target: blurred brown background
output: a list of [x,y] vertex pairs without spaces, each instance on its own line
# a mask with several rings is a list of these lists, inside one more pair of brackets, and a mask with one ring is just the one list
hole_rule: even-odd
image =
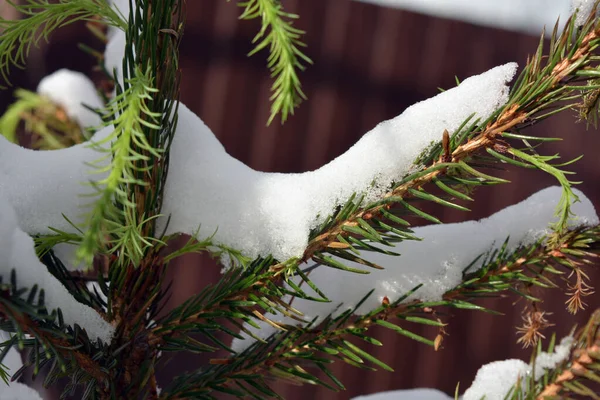
[[[181,50],[182,100],[208,124],[232,155],[259,171],[298,172],[315,169],[342,153],[379,122],[396,116],[411,104],[435,95],[438,87],[449,88],[455,84],[455,75],[461,79],[512,60],[524,65],[528,54],[534,52],[539,39],[535,37],[346,0],[288,0],[283,2],[286,8],[301,15],[297,25],[306,31],[307,54],[315,61],[300,77],[309,99],[283,127],[276,123],[268,128],[270,78],[265,66],[266,55],[262,53],[251,58],[246,57],[259,24],[237,20],[240,11],[234,3],[221,0],[189,0],[187,24]],[[380,349],[368,348],[396,372],[367,372],[339,364],[334,369],[348,390],[338,394],[316,387],[296,387],[278,384],[279,392],[287,399],[345,399],[370,392],[415,387],[434,387],[452,394],[459,381],[463,392],[469,385],[480,365],[494,360],[512,358],[528,359],[530,352],[516,344],[515,326],[520,324],[523,304],[511,297],[486,301],[483,305],[504,312],[503,316],[454,311],[442,349],[437,351],[387,331],[377,331],[376,337],[386,344]],[[572,168],[577,171],[576,180],[585,181],[579,187],[600,208],[598,153],[600,140],[596,131],[575,123],[575,112],[565,112],[531,129],[530,134],[565,137],[564,143],[544,147],[549,155],[560,149],[565,160],[585,153],[584,158]],[[90,73],[94,61],[76,48],[80,42],[100,48],[100,44],[80,25],[72,25],[54,34],[50,43],[32,51],[27,69],[14,71],[12,77],[14,86],[33,89],[44,75],[63,67]],[[469,214],[440,208],[436,214],[445,222],[484,217],[510,204],[520,201],[538,189],[554,184],[552,179],[540,172],[509,171],[502,174],[514,184],[478,190],[474,210]],[[172,305],[178,304],[207,283],[218,279],[219,269],[207,257],[189,257],[172,268],[173,290]],[[548,329],[563,337],[574,324],[583,322],[600,303],[597,294],[587,298],[589,309],[573,317],[564,310],[566,296],[558,291],[547,291],[543,307],[558,326]],[[164,386],[174,374],[196,368],[206,361],[196,356],[182,356],[168,363],[160,378]],[[1,91],[0,111],[11,101],[11,91]],[[417,333],[430,337],[438,333],[432,329],[410,327]],[[590,271],[591,282],[600,283],[598,271]]]

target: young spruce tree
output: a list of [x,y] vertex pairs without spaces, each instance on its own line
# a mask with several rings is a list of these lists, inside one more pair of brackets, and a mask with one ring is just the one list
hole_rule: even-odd
[[[459,126],[434,132],[436,140],[421,147],[403,172],[386,181],[376,174],[353,194],[330,201],[329,215],[305,215],[307,234],[290,243],[280,222],[293,219],[304,210],[291,205],[281,221],[263,209],[250,216],[249,231],[241,218],[234,230],[224,222],[211,232],[190,214],[195,230],[186,232],[168,202],[178,197],[167,193],[181,172],[173,162],[179,135],[206,135],[207,129],[178,101],[180,76],[178,49],[185,30],[185,0],[123,0],[112,4],[104,0],[26,0],[9,4],[24,17],[18,20],[0,20],[0,73],[8,86],[10,67],[26,65],[29,50],[59,27],[82,20],[108,44],[105,56],[94,53],[107,75],[97,88],[103,102],[97,108],[89,96],[76,99],[87,83],[79,78],[71,103],[53,101],[53,93],[16,92],[17,100],[0,120],[0,187],[0,329],[9,334],[1,345],[0,361],[19,348],[25,358],[22,369],[0,369],[5,380],[14,382],[0,388],[0,397],[21,390],[25,399],[35,396],[13,381],[45,370],[44,386],[55,385],[60,378],[70,378],[63,397],[79,396],[86,399],[213,399],[224,393],[234,397],[278,398],[269,385],[274,378],[344,390],[330,368],[332,362],[345,362],[359,368],[391,370],[370,354],[368,345],[382,345],[369,335],[371,326],[381,326],[438,349],[446,325],[437,310],[450,307],[485,311],[476,299],[511,292],[523,298],[529,309],[519,341],[542,353],[541,330],[549,325],[532,288],[560,288],[568,295],[567,308],[574,313],[585,306],[582,298],[592,292],[585,270],[596,264],[600,245],[600,229],[595,215],[577,221],[572,213],[580,193],[573,191],[566,163],[557,163],[558,155],[543,155],[543,144],[553,138],[528,136],[527,128],[559,113],[576,109],[582,118],[595,125],[600,95],[600,23],[593,9],[588,19],[572,18],[554,28],[548,49],[543,41],[490,114],[470,113]],[[480,186],[509,184],[488,171],[508,165],[554,175],[560,186],[554,221],[536,240],[487,242],[463,265],[458,265],[458,279],[436,296],[434,282],[426,278],[395,297],[371,286],[351,301],[319,275],[328,270],[341,286],[348,279],[369,286],[368,274],[413,267],[393,250],[408,254],[417,240],[427,244],[427,230],[411,229],[407,221],[416,217],[440,224],[438,219],[420,209],[427,201],[462,210]],[[268,53],[267,64],[273,80],[269,124],[279,117],[284,123],[305,98],[298,73],[312,62],[303,52],[302,31],[292,26],[296,15],[285,12],[279,0],[240,0],[241,19],[261,21],[252,53]],[[521,374],[506,389],[507,398],[600,397],[600,317],[597,311],[571,341],[567,353],[544,369],[542,375]],[[161,308],[170,291],[164,275],[173,259],[194,252],[210,252],[226,266],[218,284],[209,286],[169,312]],[[85,191],[65,190],[79,184],[89,195],[67,204],[86,204],[79,212],[58,207],[51,190],[46,198],[31,199],[37,186],[22,181],[31,177],[11,173],[13,161],[52,170],[51,156],[77,162],[89,182],[78,182],[72,168],[53,182],[65,193],[77,196]],[[212,353],[227,351],[229,357],[214,356],[208,364],[158,387],[156,377],[157,362],[175,352]],[[14,144],[21,121],[34,138],[32,147],[53,152],[24,153]],[[405,322],[438,326],[440,333],[436,338],[420,337]],[[81,102],[94,106],[98,123],[89,131],[81,119]],[[166,246],[180,231],[193,235],[186,245],[173,252]],[[199,187],[213,196],[221,195],[208,180],[201,177]],[[63,257],[58,250],[62,243],[77,249],[72,257]],[[209,137],[201,144],[218,153],[218,146]],[[108,65],[116,50],[123,62]],[[457,88],[478,85],[471,79]],[[54,81],[72,86],[71,78]],[[546,350],[554,352],[554,337]],[[197,210],[209,206],[198,201]]]

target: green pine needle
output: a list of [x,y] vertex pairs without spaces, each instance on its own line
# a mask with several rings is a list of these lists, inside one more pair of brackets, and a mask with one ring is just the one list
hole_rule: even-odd
[[250,56],[268,47],[270,52],[268,59],[268,67],[272,76],[275,80],[271,88],[272,94],[270,98],[272,102],[270,115],[267,125],[271,124],[276,115],[280,114],[282,123],[286,121],[289,115],[293,115],[295,107],[299,105],[306,97],[301,88],[301,84],[298,75],[298,70],[302,71],[305,67],[303,63],[312,64],[312,60],[299,49],[306,46],[300,39],[305,32],[294,27],[292,20],[297,19],[299,15],[285,12],[279,0],[250,0],[248,1],[241,1],[237,4],[245,9],[239,19],[254,19],[260,17],[262,21],[261,29],[252,41],[257,45],[249,54]]
[[11,64],[23,68],[32,45],[38,46],[41,39],[48,41],[49,35],[56,29],[80,20],[89,21],[101,16],[110,25],[126,30],[127,22],[104,0],[62,0],[55,2],[48,0],[26,0],[24,4],[18,5],[10,0],[6,1],[20,14],[27,18],[19,20],[12,20],[0,19],[0,74],[7,83],[8,75]]

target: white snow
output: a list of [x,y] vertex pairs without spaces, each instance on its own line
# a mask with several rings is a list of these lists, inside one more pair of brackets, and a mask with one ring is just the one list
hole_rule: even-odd
[[3,400],[43,400],[43,399],[36,390],[18,382],[12,382],[8,386],[3,383],[0,384],[0,398]]
[[82,103],[94,109],[102,109],[104,105],[102,100],[98,94],[96,88],[86,75],[65,69],[61,69],[45,77],[41,80],[37,88],[38,93],[47,97],[57,104],[63,107],[70,118],[78,122],[82,128],[98,127],[103,122],[99,115],[85,107]]
[[[316,318],[317,323],[330,314],[336,316],[347,310],[352,309],[374,288],[373,294],[355,311],[360,315],[365,314],[379,306],[385,296],[392,302],[420,284],[424,285],[406,300],[419,299],[425,301],[439,301],[444,293],[462,282],[462,270],[482,254],[501,247],[508,236],[507,251],[514,251],[521,245],[531,244],[550,232],[549,224],[555,220],[554,212],[561,195],[561,187],[550,187],[536,193],[527,199],[479,221],[468,221],[454,224],[432,225],[415,228],[413,233],[423,241],[403,241],[392,250],[402,255],[398,257],[376,253],[362,253],[363,257],[385,268],[381,270],[371,269],[352,262],[345,261],[347,266],[370,271],[368,275],[352,273],[323,266],[319,266],[310,273],[309,278],[332,302],[315,302],[298,298],[294,298],[293,307],[304,313],[304,320],[308,322]],[[570,221],[569,227],[599,224],[593,204],[579,191],[575,190],[581,201],[574,204],[572,210],[577,217]],[[257,331],[249,327],[257,336],[265,339],[277,330],[266,323],[259,323],[261,329]],[[231,344],[235,351],[241,351],[251,344],[252,340],[236,340]],[[267,315],[276,322],[293,325],[297,324],[296,320],[278,315]],[[302,287],[306,293],[315,297],[320,297],[308,287]],[[478,260],[470,271],[476,271],[481,265],[483,258]]]
[[485,396],[485,400],[503,400],[511,389],[517,384],[519,378],[522,378],[521,383],[524,387],[525,380],[529,378],[533,368],[535,380],[539,380],[547,370],[555,368],[561,363],[567,359],[574,341],[573,336],[567,336],[561,340],[561,342],[551,354],[543,352],[537,356],[534,363],[535,369],[531,366],[520,360],[508,360],[492,362],[480,368],[476,375],[475,379],[471,386],[463,395],[463,400],[479,400]]
[[546,370],[554,369],[555,368],[569,357],[570,351],[575,342],[573,336],[566,336],[561,341],[559,345],[555,347],[553,353],[541,352],[536,358],[534,363],[535,367],[534,372],[534,376],[536,380],[542,377]]
[[117,81],[123,85],[123,60],[125,53],[126,35],[123,31],[113,28],[114,29],[106,46],[104,56],[104,65],[111,77],[116,73]]
[[577,12],[575,23],[576,26],[580,26],[584,25],[587,19],[592,12],[596,1],[594,0],[571,0],[571,13]]
[[387,7],[399,8],[443,18],[455,19],[479,25],[519,31],[536,35],[540,35],[544,27],[546,27],[546,34],[550,35],[559,15],[564,22],[569,14],[569,0],[438,0],[357,0],[362,2],[376,4]]
[[[23,148],[7,141],[4,137],[0,137],[0,191],[6,198],[16,213],[20,228],[30,234],[54,234],[50,227],[73,233],[77,232],[61,214],[67,215],[75,224],[82,224],[85,220],[84,215],[89,209],[88,204],[96,198],[84,197],[94,192],[87,182],[104,178],[106,174],[95,174],[96,170],[85,164],[104,156],[88,146],[88,142],[65,149],[58,150],[36,151]],[[109,126],[96,133],[93,139],[100,141],[105,138],[113,131]],[[111,160],[106,159],[106,164]]]
[[420,388],[418,389],[398,390],[382,392],[373,394],[354,397],[352,400],[451,400],[454,398],[436,389]]
[[[0,380],[0,399],[5,400],[42,400],[41,396],[33,389],[19,382],[11,382],[7,385],[3,380]],[[23,363],[20,355],[16,348],[12,347],[4,358],[2,363],[7,370],[10,378],[16,371],[22,367]],[[8,333],[0,331],[0,341],[3,342],[10,339],[10,337]]]
[[[518,359],[511,359],[502,361],[497,361],[484,365],[479,369],[471,386],[464,393],[462,400],[499,400],[504,400],[506,396],[519,382],[524,389],[526,381],[530,377],[533,367]],[[389,391],[356,397],[352,400],[442,400],[454,398],[434,389],[421,389]],[[541,378],[545,370],[554,368],[567,359],[574,341],[573,336],[566,336],[551,354],[543,352],[538,355],[535,360],[535,380]]]
[[367,133],[344,154],[317,170],[300,174],[263,173],[255,171],[228,155],[207,126],[184,105],[180,105],[178,127],[171,149],[171,155],[162,213],[171,218],[167,233],[181,232],[192,234],[202,227],[200,235],[205,237],[216,231],[215,241],[241,250],[250,257],[271,254],[280,260],[301,255],[306,246],[310,229],[315,227],[331,214],[337,205],[343,204],[354,193],[366,192],[368,200],[376,199],[396,180],[410,172],[416,157],[433,142],[441,140],[445,128],[452,134],[466,118],[473,114],[484,119],[506,102],[508,90],[506,83],[511,80],[516,70],[516,64],[510,63],[465,80],[458,86],[408,108],[398,117],[380,124]]
[[515,387],[519,380],[523,386],[530,373],[530,368],[528,364],[521,360],[515,359],[492,362],[481,367],[477,373],[474,381],[471,386],[463,395],[462,400],[480,400],[484,398],[487,400],[504,400],[509,391]]
[[[400,116],[380,124],[368,133],[344,154],[318,170],[301,174],[280,174],[255,171],[229,155],[204,123],[184,105],[180,104],[178,126],[171,148],[169,172],[165,190],[162,213],[166,216],[159,221],[160,232],[170,216],[167,234],[180,233],[194,234],[201,228],[199,235],[204,238],[216,231],[215,242],[239,249],[249,257],[271,254],[281,261],[301,255],[307,244],[309,231],[320,223],[355,192],[367,194],[367,200],[376,199],[395,181],[411,171],[413,160],[433,142],[439,141],[445,129],[453,133],[466,118],[473,114],[484,119],[506,102],[508,93],[507,83],[516,73],[516,64],[510,63],[493,69],[483,74],[466,79],[459,86],[406,109]],[[105,54],[105,64],[110,71],[114,68],[120,71],[125,43],[124,33],[116,31],[109,41]],[[127,5],[119,2],[115,5],[125,14]]]
[[50,310],[60,308],[66,323],[72,325],[76,323],[86,330],[90,338],[110,342],[114,329],[109,323],[102,319],[100,315],[93,309],[76,301],[67,290],[47,269],[38,259],[35,252],[33,240],[19,228],[17,216],[10,204],[2,195],[0,190],[0,271],[5,283],[9,281],[11,270],[15,270],[17,274],[17,286],[30,288],[36,284],[45,291],[45,305]]

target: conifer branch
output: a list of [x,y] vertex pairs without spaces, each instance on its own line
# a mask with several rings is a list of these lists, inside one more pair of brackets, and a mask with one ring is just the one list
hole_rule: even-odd
[[[96,150],[107,155],[93,162],[98,174],[108,173],[107,177],[93,184],[99,196],[89,214],[87,226],[77,256],[90,264],[94,255],[104,247],[104,236],[112,237],[115,244],[111,249],[119,255],[119,263],[130,262],[138,265],[147,247],[151,246],[151,242],[142,236],[140,222],[136,221],[137,205],[133,196],[134,186],[148,186],[147,182],[136,177],[139,172],[148,173],[147,169],[138,166],[139,162],[149,160],[149,155],[159,158],[161,150],[153,148],[144,134],[143,127],[151,129],[160,129],[157,120],[161,115],[148,109],[146,103],[157,90],[153,88],[149,71],[143,72],[137,68],[135,77],[129,80],[127,90],[116,97],[109,105],[111,123],[115,130],[105,138],[91,145]],[[142,226],[150,220],[141,221]],[[109,143],[108,151],[103,147]],[[108,163],[106,158],[111,158],[112,162]]]
[[538,392],[537,399],[540,400],[551,398],[562,397],[566,395],[576,395],[593,398],[598,398],[598,395],[590,388],[586,386],[586,383],[596,385],[600,382],[600,375],[598,372],[598,366],[600,362],[600,310],[596,310],[592,315],[586,325],[577,335],[577,342],[574,348],[571,352],[571,357],[563,363],[563,366],[552,372],[551,377],[546,385],[541,388]]
[[268,47],[270,53],[267,64],[272,76],[275,80],[271,88],[272,94],[270,98],[272,102],[270,116],[266,125],[270,124],[279,113],[283,124],[289,115],[293,115],[295,109],[306,96],[301,88],[298,72],[305,69],[304,64],[312,64],[311,59],[306,56],[300,48],[306,45],[301,41],[301,37],[305,32],[293,26],[293,20],[298,19],[298,15],[284,11],[280,0],[250,0],[246,1],[239,1],[238,6],[245,8],[239,19],[252,19],[261,18],[261,29],[251,42],[257,43],[255,47],[248,55],[250,56]]
[[[60,310],[53,311],[49,314],[44,304],[44,293],[35,286],[31,288],[17,288],[17,274],[13,271],[10,285],[0,283],[0,317],[3,331],[16,332],[11,342],[4,346],[17,345],[21,347],[32,348],[30,365],[34,367],[35,376],[45,364],[53,364],[46,380],[52,380],[65,375],[79,368],[85,373],[83,380],[91,380],[96,383],[104,382],[109,376],[98,363],[104,356],[104,348],[97,343],[92,343],[86,334],[78,326],[70,327],[64,324]],[[74,287],[64,280],[64,267],[53,265],[50,271],[69,287]],[[90,298],[85,298],[83,291],[74,289],[74,296],[84,303],[91,305]],[[15,373],[15,379],[23,373],[24,368]],[[26,339],[25,334],[31,337]],[[3,352],[1,358],[7,353]]]
[[127,24],[113,8],[104,0],[61,0],[57,2],[46,0],[26,0],[24,4],[17,4],[9,0],[8,3],[19,13],[26,16],[25,20],[16,21],[0,19],[0,29],[3,30],[0,45],[0,74],[7,83],[10,65],[23,67],[32,45],[38,45],[41,39],[48,41],[49,35],[56,29],[80,20],[90,21],[100,16],[104,18],[108,24],[126,30]]
[[0,301],[0,314],[4,317],[14,322],[21,332],[26,333],[30,335],[41,342],[46,349],[51,349],[54,357],[59,356],[64,359],[63,363],[66,373],[66,360],[72,360],[87,373],[91,377],[101,382],[107,379],[108,375],[100,368],[99,364],[88,355],[73,348],[73,344],[62,338],[55,336],[46,329],[43,329],[27,315],[14,308],[10,307],[9,303],[5,301]]
[[[596,86],[581,86],[577,84],[599,74],[595,51],[600,43],[600,30],[592,16],[581,31],[576,32],[571,18],[567,23],[563,35],[559,38],[553,35],[548,56],[543,56],[543,37],[537,52],[524,69],[512,90],[507,105],[493,115],[486,121],[466,121],[448,141],[447,147],[438,142],[428,153],[422,155],[416,163],[425,167],[394,184],[390,191],[380,201],[369,204],[362,204],[362,198],[352,198],[320,227],[314,231],[301,261],[313,259],[323,261],[322,252],[328,252],[359,262],[366,261],[349,253],[356,248],[369,248],[364,244],[366,240],[386,245],[369,227],[377,233],[394,233],[397,240],[411,239],[407,221],[398,215],[398,206],[411,214],[439,223],[435,217],[425,213],[408,203],[409,199],[432,201],[453,207],[457,205],[434,196],[424,190],[426,185],[434,183],[451,198],[471,200],[467,193],[473,187],[507,182],[483,173],[470,165],[484,150],[494,158],[486,160],[484,164],[507,163],[520,167],[540,169],[556,177],[563,188],[563,194],[557,210],[559,219],[555,226],[556,231],[564,231],[571,215],[570,208],[571,202],[577,200],[571,189],[571,183],[565,176],[566,172],[549,163],[554,157],[539,156],[530,146],[522,150],[515,147],[514,140],[546,140],[542,138],[523,137],[519,131],[557,113],[576,106],[586,96],[594,92]],[[440,138],[445,137],[441,131]]]
[[[385,299],[380,307],[362,316],[354,316],[354,312],[366,300],[367,296],[352,310],[348,310],[337,317],[330,317],[317,327],[312,326],[302,327],[274,324],[280,328],[279,332],[266,341],[259,341],[243,352],[230,359],[214,359],[209,369],[179,377],[173,386],[160,398],[164,400],[185,399],[209,394],[213,391],[225,392],[240,397],[260,393],[276,398],[277,394],[271,390],[265,380],[265,374],[288,378],[301,383],[319,384],[334,389],[343,389],[343,385],[326,369],[329,362],[323,355],[332,356],[357,367],[371,369],[366,362],[387,370],[391,368],[346,340],[350,337],[357,337],[366,342],[377,345],[382,345],[367,334],[369,328],[379,325],[420,342],[439,348],[443,337],[445,325],[434,310],[445,307],[493,312],[473,303],[479,297],[496,296],[508,291],[515,293],[530,301],[536,299],[523,288],[531,286],[546,288],[555,287],[552,278],[560,277],[565,269],[569,272],[581,270],[582,265],[598,258],[600,249],[597,244],[600,239],[600,227],[571,230],[555,241],[541,240],[534,244],[508,253],[505,246],[492,253],[477,272],[470,273],[468,265],[464,271],[463,283],[445,294],[442,301],[428,302],[406,299],[418,296],[418,287],[391,303]],[[435,326],[441,331],[434,340],[420,336],[401,326],[396,322],[390,322],[395,318],[402,323],[410,322]],[[311,364],[326,373],[333,381],[334,387],[322,381],[306,369]],[[255,302],[251,302],[245,293],[239,293],[235,300],[242,307],[253,309]],[[178,322],[189,327],[199,320],[190,319]],[[212,314],[206,316],[209,320],[216,314]]]
[[[179,87],[178,47],[183,32],[184,2],[179,0],[152,0],[138,3],[129,15],[129,24],[126,33],[126,52],[123,64],[123,91],[130,94],[133,87],[128,77],[137,77],[138,71],[144,71],[146,78],[143,85],[148,95],[141,98],[135,119],[139,129],[133,134],[129,152],[139,157],[126,159],[132,164],[131,174],[121,174],[131,180],[132,184],[122,188],[128,202],[123,209],[125,218],[119,242],[114,242],[121,248],[117,254],[118,261],[109,263],[108,316],[116,325],[116,333],[113,345],[120,350],[117,357],[122,368],[114,372],[110,382],[111,389],[118,399],[125,399],[155,396],[155,367],[158,357],[157,345],[151,342],[147,328],[156,314],[164,293],[161,286],[163,281],[166,264],[156,251],[165,243],[156,238],[154,222],[160,211],[169,158],[169,148],[176,128]],[[126,105],[137,99],[129,94],[123,99]],[[113,400],[114,394],[104,396]],[[115,162],[113,155],[113,170]]]

